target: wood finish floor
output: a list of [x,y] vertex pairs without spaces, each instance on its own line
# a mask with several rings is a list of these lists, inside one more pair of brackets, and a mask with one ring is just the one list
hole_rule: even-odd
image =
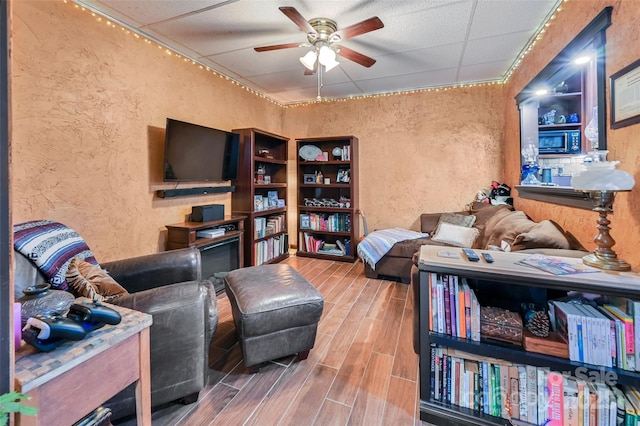
[[293,266],[323,294],[325,302],[315,346],[306,360],[298,362],[296,356],[265,363],[255,375],[249,374],[243,363],[228,299],[224,295],[218,299],[219,324],[210,349],[210,365],[209,384],[201,391],[198,403],[187,406],[173,404],[153,413],[154,425],[412,425],[420,425],[418,410],[418,358],[412,348],[412,327],[413,303],[408,294],[408,285],[390,281],[365,278],[361,261],[353,264],[305,258],[291,257],[284,262]]

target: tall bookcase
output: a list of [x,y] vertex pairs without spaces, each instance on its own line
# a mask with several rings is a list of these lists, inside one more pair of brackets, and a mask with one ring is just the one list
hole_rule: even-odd
[[245,228],[244,266],[253,266],[268,263],[276,263],[288,257],[289,242],[287,228],[287,158],[288,138],[253,128],[234,129],[233,132],[240,134],[240,148],[238,178],[234,180],[235,190],[232,195],[232,214],[248,216]]
[[297,255],[352,262],[356,259],[356,245],[359,234],[359,222],[357,216],[359,199],[358,194],[358,139],[353,136],[340,136],[335,137],[296,139],[297,163],[298,188],[297,195],[298,221],[298,246]]

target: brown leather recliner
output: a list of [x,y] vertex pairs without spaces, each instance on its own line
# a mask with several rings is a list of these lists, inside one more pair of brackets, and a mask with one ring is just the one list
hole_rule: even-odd
[[[151,314],[153,318],[150,334],[151,398],[153,407],[169,402],[179,400],[186,403],[194,403],[207,382],[209,345],[218,323],[217,302],[213,285],[207,280],[202,280],[200,252],[195,248],[187,248],[99,264],[121,285],[131,294],[117,298],[114,304]],[[47,282],[32,262],[15,250],[14,274],[15,298],[21,297],[26,286]],[[109,400],[105,405],[112,409],[112,415],[115,419],[135,413],[135,399],[133,384]]]

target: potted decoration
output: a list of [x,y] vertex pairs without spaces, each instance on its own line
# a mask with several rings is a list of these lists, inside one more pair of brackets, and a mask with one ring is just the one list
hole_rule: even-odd
[[22,393],[16,392],[15,391],[0,395],[0,426],[4,426],[8,423],[9,413],[20,413],[25,415],[34,416],[37,412],[37,407],[22,405],[22,400],[27,400],[28,396]]

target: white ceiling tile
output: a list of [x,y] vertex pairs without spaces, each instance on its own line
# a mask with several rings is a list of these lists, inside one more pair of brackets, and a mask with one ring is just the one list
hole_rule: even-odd
[[471,39],[493,36],[515,32],[528,31],[532,32],[537,28],[558,0],[538,0],[534,1],[514,0],[482,0],[477,2],[474,18],[469,37]]
[[473,40],[469,40],[466,45],[464,55],[462,61],[462,65],[467,65],[500,60],[511,60],[513,63],[513,58],[517,57],[530,37],[530,33],[526,32],[520,32]]
[[280,10],[281,6],[294,6],[304,19],[323,17],[336,20],[338,28],[344,28],[377,15],[384,24],[383,28],[342,41],[341,45],[377,60],[373,67],[367,68],[339,56],[340,66],[324,75],[323,96],[336,97],[401,91],[442,86],[475,81],[493,81],[501,79],[545,19],[561,0],[329,0],[321,1],[273,0],[74,0],[130,27],[138,28],[141,33],[218,72],[284,103],[315,99],[317,92],[317,76],[303,76],[304,68],[298,60],[308,48],[293,48],[257,53],[254,47],[286,43],[307,43],[306,34]]
[[399,77],[388,77],[384,78],[358,81],[357,84],[365,93],[380,93],[413,90],[432,87],[436,87],[449,84],[456,81],[456,68],[422,72],[413,74],[403,75]]
[[460,82],[487,81],[496,80],[496,75],[501,76],[508,70],[512,63],[509,59],[504,61],[500,61],[464,66],[460,67],[459,75],[458,76]]
[[146,25],[195,11],[226,3],[228,2],[224,0],[145,0],[141,1],[117,0],[85,0],[84,3],[95,7],[101,10],[117,11],[117,14],[124,19],[128,18],[135,21],[141,25]]

